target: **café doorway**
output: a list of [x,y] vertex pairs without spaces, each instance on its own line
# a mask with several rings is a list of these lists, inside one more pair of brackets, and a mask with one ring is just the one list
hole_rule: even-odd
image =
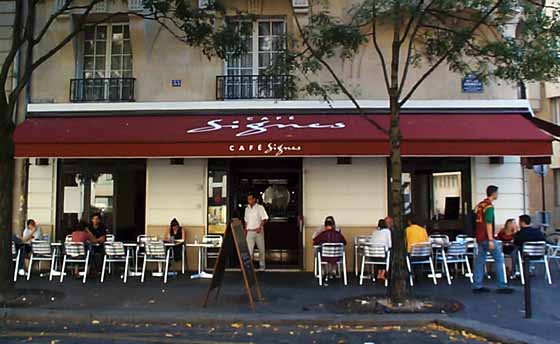
[[302,268],[303,256],[302,223],[301,219],[302,209],[302,159],[283,158],[281,159],[231,159],[230,164],[230,175],[231,181],[229,210],[232,217],[238,216],[243,218],[247,201],[247,193],[252,192],[258,198],[258,202],[264,206],[269,216],[269,220],[265,226],[266,266],[268,270],[296,270]]

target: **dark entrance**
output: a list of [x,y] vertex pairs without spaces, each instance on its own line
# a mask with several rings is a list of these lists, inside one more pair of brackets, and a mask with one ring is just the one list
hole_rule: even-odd
[[266,264],[268,269],[301,269],[303,256],[302,247],[302,229],[300,225],[300,217],[302,213],[302,166],[301,159],[285,159],[231,159],[230,164],[231,185],[230,192],[230,201],[229,206],[232,217],[239,216],[243,219],[246,203],[247,194],[252,191],[258,198],[259,203],[265,207],[270,219],[265,228]]
[[467,231],[465,220],[471,208],[470,158],[404,158],[403,163],[403,183],[404,215],[414,213],[420,222],[427,227],[430,233],[436,233],[447,234],[454,238],[456,234]]
[[103,221],[118,240],[127,241],[135,241],[137,236],[145,231],[146,163],[143,159],[114,160],[110,159],[96,160],[77,160],[61,159],[58,166],[57,213],[57,221],[56,232],[57,238],[62,239],[70,233],[74,224],[82,220],[87,221],[93,213],[98,212],[102,214]]

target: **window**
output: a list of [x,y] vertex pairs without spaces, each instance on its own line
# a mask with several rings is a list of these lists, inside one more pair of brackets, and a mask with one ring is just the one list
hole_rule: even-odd
[[447,172],[443,173],[433,173],[432,176],[433,194],[431,212],[432,216],[436,219],[456,220],[459,219],[461,208],[461,197],[462,193],[461,182],[461,172]]
[[557,124],[560,124],[560,97],[556,97],[551,99],[551,109],[552,121]]
[[83,57],[83,76],[82,85],[77,89],[85,95],[86,100],[120,100],[127,99],[132,96],[133,89],[132,84],[132,75],[133,75],[131,42],[129,28],[128,24],[123,23],[110,24],[93,26],[89,26],[85,31]]
[[553,169],[554,180],[555,204],[556,206],[560,206],[560,169]]
[[255,21],[240,21],[235,24],[239,26],[241,31],[250,33],[245,38],[247,52],[240,56],[231,56],[227,58],[225,65],[226,77],[224,98],[284,98],[283,94],[286,76],[267,76],[265,72],[280,57],[285,47],[285,23],[283,19],[262,19]]

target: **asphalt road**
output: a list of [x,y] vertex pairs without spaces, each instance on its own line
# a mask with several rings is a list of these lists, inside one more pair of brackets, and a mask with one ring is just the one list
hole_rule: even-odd
[[9,321],[4,319],[0,324],[0,343],[177,343],[225,344],[236,343],[338,343],[382,344],[389,343],[411,343],[422,344],[457,343],[480,344],[489,342],[483,338],[464,332],[447,329],[436,325],[420,327],[404,327],[394,326],[380,327],[352,326],[286,325],[277,326],[268,324],[252,325],[237,323],[222,325],[194,324],[177,322],[166,326],[147,324],[114,323],[104,324],[96,321],[86,324],[70,324]]

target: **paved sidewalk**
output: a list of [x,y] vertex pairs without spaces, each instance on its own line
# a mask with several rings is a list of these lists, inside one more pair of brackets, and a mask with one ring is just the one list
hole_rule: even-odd
[[365,321],[382,323],[434,319],[438,319],[452,325],[478,328],[482,331],[507,333],[511,337],[526,335],[525,342],[532,342],[530,335],[554,342],[560,342],[558,331],[560,327],[559,287],[560,275],[558,268],[553,266],[553,286],[547,285],[540,275],[533,279],[533,319],[524,319],[523,306],[523,290],[518,280],[514,282],[515,293],[511,295],[472,295],[468,280],[459,279],[450,287],[441,279],[436,287],[427,280],[422,280],[413,288],[416,294],[451,298],[462,302],[466,308],[456,314],[438,316],[415,315],[409,316],[335,314],[322,306],[347,297],[369,294],[382,294],[385,290],[380,283],[372,284],[370,280],[360,287],[353,275],[349,279],[349,286],[344,286],[340,283],[332,283],[327,287],[319,287],[311,273],[279,273],[267,272],[258,274],[265,302],[257,305],[256,313],[250,311],[240,273],[227,273],[224,279],[224,287],[218,300],[212,298],[208,309],[201,308],[210,280],[191,280],[186,276],[171,277],[165,286],[160,279],[148,278],[142,285],[137,278],[131,278],[125,286],[117,277],[111,276],[103,284],[90,279],[85,286],[79,281],[68,277],[63,284],[38,277],[32,277],[31,281],[18,281],[17,288],[36,288],[57,290],[65,293],[66,297],[32,309],[18,309],[6,315],[24,314],[31,317],[46,314],[53,319],[79,315],[83,317],[117,317],[130,321],[144,321],[160,319],[187,318],[208,321],[217,320],[232,321],[236,320],[257,321],[264,318],[281,321]]

